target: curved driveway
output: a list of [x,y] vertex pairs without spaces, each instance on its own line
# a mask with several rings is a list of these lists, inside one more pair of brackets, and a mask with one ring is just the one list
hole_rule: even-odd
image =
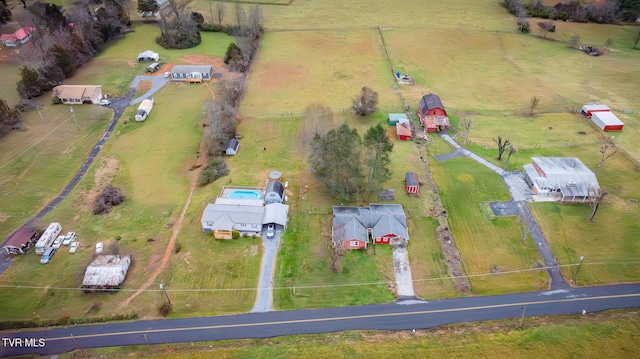
[[[426,329],[448,324],[556,314],[579,314],[584,310],[588,313],[610,309],[640,307],[640,284],[577,288],[495,296],[471,297],[432,301],[408,300],[387,304],[308,310],[244,314],[225,316],[128,322],[3,333],[3,345],[0,349],[0,356],[10,356],[31,354],[48,355],[60,354],[79,348],[91,348],[117,346],[188,342],[249,338],[262,338],[288,335],[332,332],[348,330],[401,330]],[[9,339],[44,339],[45,345],[41,347],[14,347],[7,345]]]

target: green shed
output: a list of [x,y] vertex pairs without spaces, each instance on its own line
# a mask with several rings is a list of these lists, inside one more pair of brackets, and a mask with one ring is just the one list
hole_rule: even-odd
[[389,124],[390,126],[394,126],[398,123],[401,118],[407,118],[407,115],[403,113],[389,113],[388,116]]

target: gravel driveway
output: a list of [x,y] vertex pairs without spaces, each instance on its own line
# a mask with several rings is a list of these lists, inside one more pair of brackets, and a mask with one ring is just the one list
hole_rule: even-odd
[[391,239],[391,245],[393,253],[394,265],[394,269],[396,280],[396,292],[398,297],[413,297],[415,296],[411,271],[409,263],[406,241],[404,239],[397,241]]
[[280,244],[280,234],[278,231],[273,238],[269,239],[263,235],[262,242],[264,250],[261,264],[261,268],[256,300],[252,312],[267,312],[273,310],[272,306],[273,300],[273,279],[277,254]]
[[168,78],[164,78],[162,74],[157,74],[159,75],[153,76],[140,75],[135,77],[130,86],[131,89],[135,89],[139,85],[140,81],[152,81],[152,87],[140,97],[131,100],[130,105],[137,104],[145,99],[150,98],[153,94],[159,90],[171,80]]

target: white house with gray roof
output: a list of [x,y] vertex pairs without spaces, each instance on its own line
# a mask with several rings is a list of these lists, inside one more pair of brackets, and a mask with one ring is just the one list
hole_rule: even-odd
[[389,244],[391,239],[398,238],[409,239],[405,212],[401,204],[371,204],[367,207],[333,206],[333,212],[332,235],[332,242],[334,246],[342,246],[347,249],[359,249],[366,248],[370,240],[375,244]]
[[534,192],[540,199],[545,200],[574,203],[578,202],[588,202],[590,199],[600,187],[597,179],[594,173],[581,162],[578,158],[572,157],[532,157],[532,164],[528,164],[523,167]]
[[204,81],[208,81],[212,78],[213,66],[211,65],[174,65],[171,70],[171,77],[172,81],[177,82],[181,82],[198,83]]

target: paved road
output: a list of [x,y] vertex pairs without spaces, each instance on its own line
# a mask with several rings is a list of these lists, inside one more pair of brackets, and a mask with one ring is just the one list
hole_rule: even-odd
[[588,313],[610,309],[640,307],[640,284],[590,287],[496,296],[471,297],[432,301],[423,301],[414,299],[387,304],[310,310],[242,314],[238,315],[165,320],[142,321],[16,332],[0,334],[4,338],[45,338],[45,346],[36,348],[23,348],[9,347],[5,339],[0,350],[0,356],[9,356],[29,354],[51,355],[64,353],[78,348],[90,348],[114,346],[188,342],[250,338],[262,338],[288,335],[333,332],[348,330],[401,330],[426,329],[448,324],[512,318],[559,314],[578,314],[584,310]]
[[273,294],[273,280],[277,255],[278,250],[280,246],[280,234],[279,232],[275,234],[274,238],[268,239],[265,234],[262,241],[264,249],[262,260],[256,300],[252,312],[267,312],[272,310]]
[[568,288],[569,286],[562,275],[561,271],[548,243],[535,219],[528,208],[527,202],[531,201],[531,191],[519,172],[512,172],[506,171],[498,167],[477,155],[463,148],[446,133],[440,131],[439,136],[452,145],[455,150],[448,154],[437,156],[435,160],[442,161],[455,157],[463,156],[471,158],[495,172],[501,176],[507,186],[512,197],[512,201],[501,204],[495,203],[489,203],[492,209],[496,215],[519,215],[528,225],[530,233],[543,260],[550,278],[550,289]]
[[[113,117],[106,129],[103,135],[91,151],[81,166],[70,181],[58,195],[35,215],[29,219],[20,227],[5,239],[0,246],[1,248],[11,236],[20,229],[26,227],[30,227],[36,222],[50,212],[65,199],[68,194],[72,191],[91,165],[117,125],[118,121],[128,106],[135,92],[131,89],[123,97],[111,99],[111,106],[114,111]],[[11,265],[12,261],[11,257],[3,250],[0,253],[0,275]]]

